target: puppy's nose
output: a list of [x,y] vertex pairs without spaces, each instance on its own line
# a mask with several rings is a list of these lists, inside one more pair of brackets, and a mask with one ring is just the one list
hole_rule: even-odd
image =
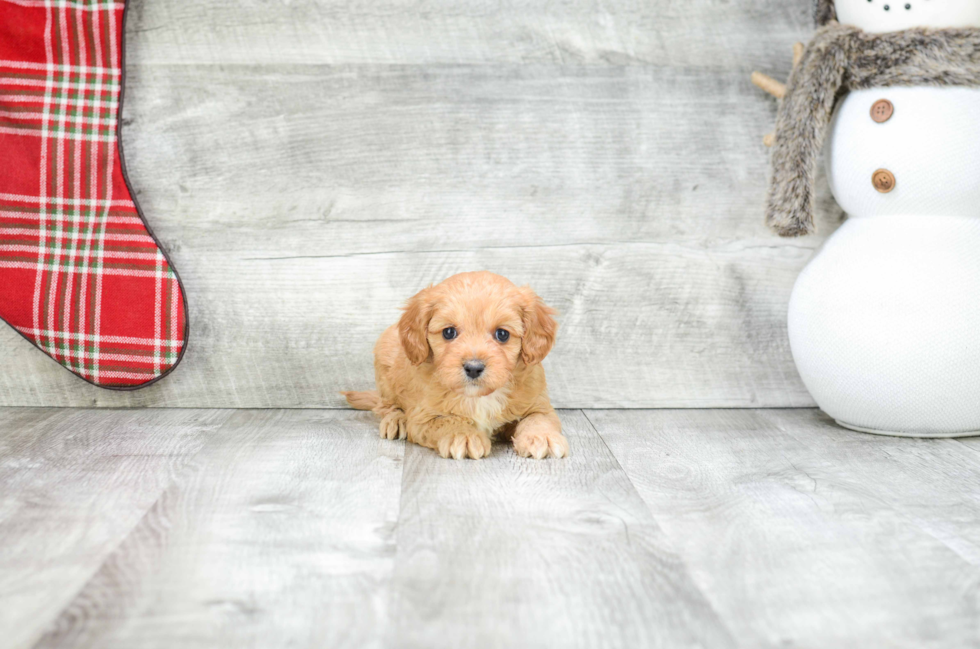
[[476,379],[481,376],[485,369],[485,364],[480,361],[467,361],[463,366],[466,374],[469,379]]

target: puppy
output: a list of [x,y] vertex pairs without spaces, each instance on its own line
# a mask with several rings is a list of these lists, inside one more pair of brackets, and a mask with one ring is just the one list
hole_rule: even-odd
[[404,439],[435,450],[444,457],[479,459],[489,455],[494,434],[510,435],[515,449],[520,456],[538,458],[568,456],[569,448],[558,417],[549,400],[542,361],[553,346],[557,328],[553,311],[528,287],[517,287],[507,279],[488,272],[461,273],[418,293],[408,301],[401,319],[382,334],[374,349],[377,391],[343,393],[354,408],[373,411],[380,419],[380,435],[386,439]]

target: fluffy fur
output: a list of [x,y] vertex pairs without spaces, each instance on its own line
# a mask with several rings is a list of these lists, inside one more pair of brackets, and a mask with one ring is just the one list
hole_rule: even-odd
[[836,20],[836,13],[834,0],[814,0],[815,8],[815,19],[818,25],[825,25],[834,20]]
[[837,100],[849,90],[894,86],[980,86],[980,29],[915,29],[884,34],[869,34],[855,27],[843,26],[833,21],[833,2],[819,2],[817,13],[818,21],[831,21],[819,30],[807,46],[802,60],[792,73],[777,117],[776,136],[772,154],[772,176],[767,203],[766,223],[782,236],[797,236],[814,232],[814,182],[819,156]]
[[[377,392],[344,392],[352,407],[373,411],[380,419],[380,435],[388,439],[404,439],[436,450],[444,457],[479,459],[489,455],[494,434],[510,435],[515,449],[522,456],[541,459],[549,455],[560,458],[568,455],[568,444],[548,396],[544,369],[540,364],[554,345],[557,328],[554,313],[529,287],[517,287],[508,280],[488,272],[459,273],[437,285],[422,290],[408,301],[401,319],[384,332],[374,348]],[[479,378],[468,378],[464,365],[477,360],[486,366]],[[498,328],[508,331],[511,337],[504,343],[494,337]],[[443,330],[452,327],[458,333],[455,339],[445,340]]]

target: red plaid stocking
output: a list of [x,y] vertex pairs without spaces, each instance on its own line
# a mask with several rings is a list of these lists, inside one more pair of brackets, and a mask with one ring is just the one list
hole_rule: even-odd
[[137,388],[162,377],[178,363],[186,345],[185,296],[175,272],[142,218],[126,179],[118,135],[123,82],[122,65],[124,2],[108,0],[0,0],[0,317],[49,356],[80,377],[101,387]]

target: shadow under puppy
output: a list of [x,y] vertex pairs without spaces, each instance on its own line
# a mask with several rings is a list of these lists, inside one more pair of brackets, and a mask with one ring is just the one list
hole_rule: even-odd
[[524,457],[567,457],[569,450],[558,416],[549,401],[544,370],[540,363],[552,349],[557,329],[554,313],[529,287],[518,287],[505,278],[488,272],[461,273],[418,293],[409,300],[399,321],[384,332],[374,348],[377,391],[343,393],[354,408],[372,411],[381,418],[380,435],[388,439],[404,439],[436,450],[444,457],[479,459],[489,455],[493,435],[510,435],[516,452]]

